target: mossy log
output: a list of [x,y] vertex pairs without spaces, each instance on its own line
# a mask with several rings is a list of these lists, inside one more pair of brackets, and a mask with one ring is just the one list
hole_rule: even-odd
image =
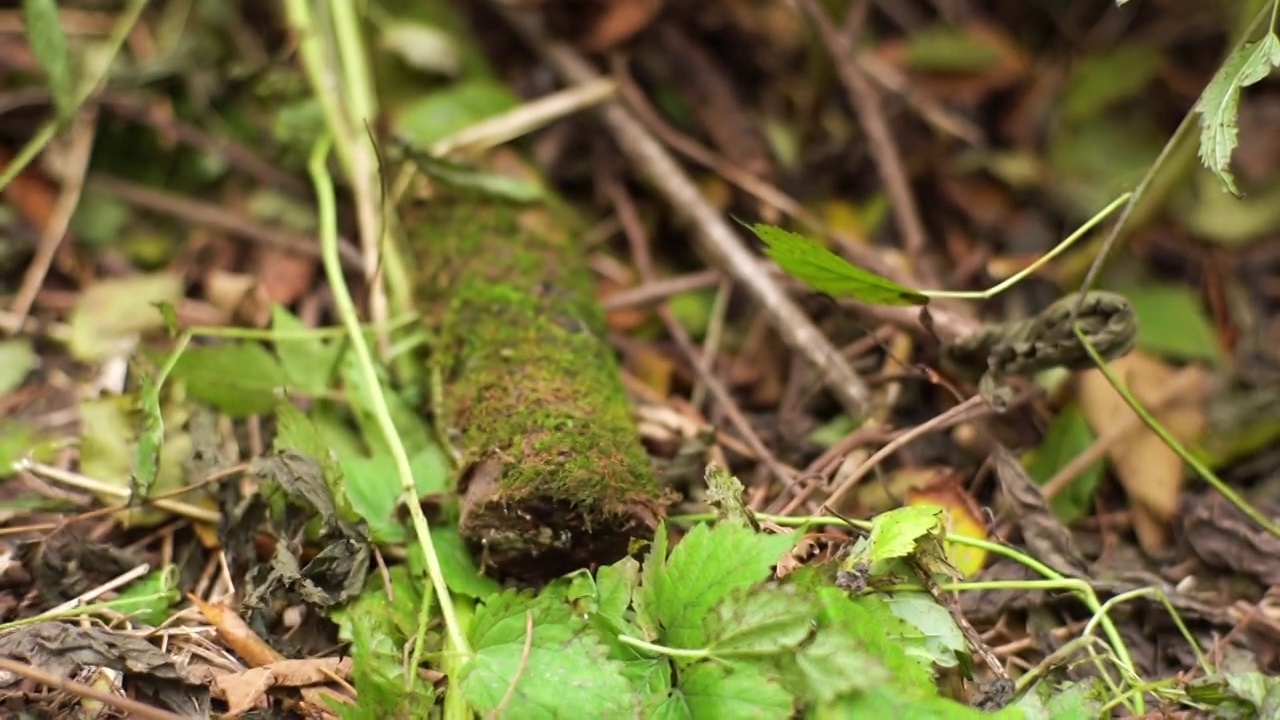
[[627,553],[633,539],[650,537],[666,503],[639,438],[612,350],[605,339],[603,311],[596,300],[584,253],[570,218],[549,204],[519,205],[489,198],[455,196],[431,199],[410,234],[421,275],[419,297],[424,310],[439,323],[434,359],[442,373],[441,421],[462,458],[459,480],[461,533],[478,550],[486,566],[500,576],[537,580],[578,568],[613,562]]

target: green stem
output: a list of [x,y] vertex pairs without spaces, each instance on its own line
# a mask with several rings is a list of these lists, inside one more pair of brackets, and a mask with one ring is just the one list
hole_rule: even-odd
[[1073,328],[1077,337],[1109,383],[1150,430],[1154,433],[1201,477],[1245,515],[1276,537],[1280,537],[1280,528],[1269,518],[1255,508],[1190,452],[1152,416],[1142,406],[1110,368],[1085,336],[1077,323]]
[[710,651],[705,649],[690,649],[672,648],[656,644],[626,635],[617,635],[618,640],[624,644],[659,655],[695,660],[707,658],[711,655]]
[[[85,78],[78,87],[73,104],[77,109],[91,96],[105,77],[119,52],[124,42],[136,24],[147,4],[148,0],[132,0],[120,15],[106,42],[107,51],[97,74]],[[42,125],[32,137],[19,151],[0,175],[0,190],[4,189],[16,176],[24,170],[55,136],[59,127],[58,118],[52,118]]]
[[395,427],[379,381],[371,352],[362,332],[359,318],[344,277],[338,250],[336,202],[334,187],[325,165],[332,139],[327,136],[315,144],[309,164],[309,168],[316,191],[323,265],[330,285],[336,310],[348,332],[348,337],[362,376],[362,382],[369,390],[373,413],[390,452],[401,483],[401,488],[437,595],[450,643],[463,658],[471,657],[470,647],[456,617],[452,600],[414,482],[409,458]]

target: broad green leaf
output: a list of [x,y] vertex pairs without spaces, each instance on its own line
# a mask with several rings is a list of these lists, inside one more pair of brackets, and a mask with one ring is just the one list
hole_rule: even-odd
[[59,117],[65,119],[75,111],[74,87],[67,42],[59,21],[58,4],[56,0],[24,0],[23,5],[28,42],[32,52],[48,76],[49,89]]
[[756,224],[750,227],[766,245],[766,254],[785,271],[820,292],[836,297],[849,297],[871,305],[925,305],[930,299],[923,294],[853,265],[810,238],[768,225]]
[[170,272],[102,280],[91,285],[80,294],[71,312],[69,348],[75,358],[85,362],[96,362],[130,351],[140,333],[164,328],[164,315],[154,306],[159,303],[177,304],[183,296],[183,279]]
[[914,505],[900,508],[878,515],[873,519],[871,532],[860,552],[854,554],[842,565],[847,568],[860,563],[875,564],[908,556],[917,550],[917,545],[922,539],[934,537],[942,530],[941,508],[931,505]]
[[1124,288],[1124,293],[1131,303],[1138,322],[1137,347],[1153,354],[1176,360],[1200,360],[1214,365],[1222,359],[1217,336],[1196,291],[1184,285],[1153,283]]
[[7,340],[0,341],[0,396],[6,395],[21,386],[30,372],[35,366],[38,360],[30,340],[25,338],[15,338]]
[[607,617],[621,619],[626,610],[630,606],[632,595],[640,580],[640,565],[633,557],[625,557],[614,564],[600,568],[597,572],[596,582],[597,594],[597,612]]
[[1162,56],[1159,47],[1135,38],[1110,50],[1086,56],[1072,69],[1070,78],[1062,99],[1062,111],[1064,118],[1071,121],[1096,118],[1115,103],[1137,96],[1148,83],[1155,79],[1161,68]]
[[916,696],[903,692],[903,687],[899,685],[877,687],[867,691],[843,696],[835,702],[819,706],[811,716],[816,720],[843,720],[847,718],[928,718],[932,720],[1021,720],[1024,716],[1020,708],[1008,707],[994,713],[987,713],[948,698],[937,696]]
[[880,595],[867,595],[851,598],[841,590],[828,587],[819,591],[818,595],[822,610],[819,636],[831,627],[856,638],[862,650],[875,657],[896,682],[918,694],[933,693],[933,663],[918,650],[924,647],[923,634],[899,618]]
[[792,651],[810,635],[817,610],[814,604],[790,587],[778,588],[763,588],[751,591],[741,590],[731,595],[718,605],[708,620],[709,648],[715,657],[760,656]]
[[[481,573],[474,560],[471,552],[466,546],[457,528],[453,526],[433,526],[430,531],[435,550],[447,585],[453,593],[477,599],[482,599],[495,595],[501,591],[501,587],[497,581]],[[415,569],[420,568],[421,572],[416,574],[420,577],[427,578],[425,562],[423,558],[421,547],[415,543],[411,548],[410,555],[412,565]]]
[[414,147],[424,149],[436,142],[478,122],[515,107],[519,101],[503,83],[483,79],[453,83],[446,89],[428,93],[406,107],[392,120],[396,135]]
[[[885,598],[886,604],[896,616],[917,630],[923,638],[922,649],[932,663],[942,667],[954,667],[957,663],[957,654],[967,653],[967,646],[963,634],[950,612],[926,593],[901,593]],[[908,653],[912,653],[912,648],[908,647]]]
[[233,417],[241,417],[268,412],[277,405],[276,390],[287,384],[287,377],[278,360],[259,343],[232,342],[220,345],[190,348],[180,357],[171,374],[172,380],[184,382],[190,395]]
[[169,565],[149,573],[127,587],[110,604],[114,611],[130,616],[131,620],[157,627],[169,618],[169,608],[183,598],[175,583],[177,574],[177,566]]
[[[1024,465],[1028,473],[1039,485],[1043,485],[1065,466],[1086,450],[1094,442],[1094,435],[1077,404],[1072,403],[1061,410],[1052,422],[1044,439],[1039,446],[1028,454]],[[1056,495],[1050,503],[1054,513],[1063,523],[1068,524],[1088,513],[1104,472],[1104,461],[1100,459],[1090,465],[1069,485]]]
[[450,34],[430,24],[396,19],[382,25],[379,40],[380,48],[398,57],[408,66],[427,73],[449,77],[454,77],[460,71],[462,59],[456,42]]
[[682,648],[703,648],[707,640],[704,619],[715,605],[735,591],[767,579],[772,566],[793,546],[798,536],[757,533],[743,526],[721,523],[713,528],[705,524],[694,525],[675,547],[667,559],[652,555],[646,560],[646,571],[655,560],[659,565],[651,577],[647,575],[640,594],[646,596],[645,606],[654,613],[662,628],[661,638],[665,644]]
[[477,712],[484,716],[494,711],[510,693],[503,718],[629,717],[640,699],[632,695],[630,683],[622,673],[622,663],[607,659],[607,649],[580,619],[572,618],[566,605],[538,600],[510,591],[495,596],[477,609],[468,634],[475,654],[462,671],[457,687]]
[[1186,689],[1192,700],[1213,706],[1218,710],[1216,717],[1264,718],[1280,716],[1280,679],[1255,671],[1213,675],[1196,681]]
[[1269,31],[1261,41],[1245,44],[1228,57],[1205,89],[1196,107],[1201,115],[1201,133],[1199,155],[1204,166],[1216,174],[1224,187],[1233,195],[1240,195],[1229,167],[1232,154],[1238,143],[1238,114],[1240,95],[1243,89],[1266,78],[1275,66],[1280,65],[1280,40],[1273,31]]
[[1075,681],[1060,684],[1047,679],[1037,683],[1013,705],[1021,710],[1027,720],[1094,720],[1099,717],[1103,703],[1108,699],[1108,693],[1100,678],[1095,677],[1089,680]]
[[0,421],[0,479],[9,478],[14,472],[14,465],[28,455],[37,443],[39,431],[35,425],[29,422],[18,422],[5,419]]
[[[333,386],[337,374],[338,360],[343,350],[342,343],[316,337],[307,339],[280,339],[274,345],[275,353],[279,358],[291,389],[313,396],[322,394]],[[272,329],[294,333],[307,330],[303,323],[281,306],[275,306],[272,310]]]
[[[354,353],[345,353],[340,363],[343,381],[351,408],[366,444],[374,455],[390,455],[389,446],[375,415],[372,399],[372,389],[368,387]],[[436,444],[434,437],[422,412],[404,399],[379,371],[379,385],[397,434],[406,451],[413,456]]]
[[[372,535],[380,542],[401,542],[407,537],[404,527],[396,515],[396,508],[401,495],[401,484],[394,461],[388,453],[380,453],[372,457],[348,456],[339,460],[345,478],[344,491],[354,510],[369,523]],[[448,464],[438,446],[428,445],[410,457],[410,468],[419,497],[440,493],[446,489],[449,473]]]
[[879,661],[876,657],[863,648],[857,637],[840,627],[827,624],[795,654],[796,683],[804,690],[804,697],[822,702],[831,702],[844,693],[857,689],[865,689],[897,680]]
[[675,705],[659,709],[654,717],[687,718],[698,720],[731,720],[755,718],[789,718],[794,710],[795,700],[789,692],[755,666],[739,663],[722,664],[704,661],[685,668],[680,673],[678,685],[666,703]]
[[938,26],[916,30],[909,35],[906,56],[906,67],[917,72],[933,72],[975,74],[983,72],[1000,62],[1000,52],[985,39],[957,27]]

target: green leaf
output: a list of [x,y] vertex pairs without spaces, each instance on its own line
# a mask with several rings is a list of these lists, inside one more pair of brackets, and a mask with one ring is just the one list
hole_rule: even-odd
[[917,546],[922,539],[935,539],[942,530],[941,508],[931,505],[918,505],[899,508],[876,516],[872,521],[872,529],[866,541],[857,545],[854,553],[842,563],[842,569],[850,569],[862,564],[873,565],[908,556],[917,551]]
[[737,591],[717,606],[708,621],[709,648],[715,657],[721,658],[747,655],[762,656],[791,651],[809,636],[818,609],[792,587],[774,587],[749,591],[745,589]]
[[239,418],[268,412],[277,405],[276,390],[287,384],[287,377],[278,360],[262,346],[256,343],[243,343],[238,342],[213,346],[190,348],[180,357],[171,374],[172,379],[184,382],[190,395],[233,417]]
[[[344,347],[338,342],[324,340],[319,337],[298,340],[292,338],[276,340],[274,347],[288,381],[289,387],[309,396],[321,395],[331,388],[335,380],[339,357]],[[280,306],[272,308],[272,330],[295,333],[308,330],[296,317]]]
[[21,386],[30,372],[35,366],[38,360],[30,340],[25,338],[16,338],[0,341],[0,396],[6,395]]
[[597,613],[610,618],[621,619],[630,605],[633,592],[640,584],[640,565],[633,557],[625,557],[614,564],[600,568],[597,572],[596,582],[597,594]]
[[[407,536],[404,526],[396,516],[396,510],[401,494],[401,484],[394,461],[389,453],[380,453],[372,457],[350,456],[341,458],[340,463],[346,481],[343,489],[354,510],[369,523],[371,533],[380,542],[402,542]],[[448,462],[437,445],[428,445],[410,457],[410,468],[419,497],[441,493],[445,490],[449,476]]]
[[1026,720],[1094,720],[1100,716],[1103,704],[1108,698],[1107,690],[1100,678],[1095,677],[1088,680],[1068,682],[1060,684],[1046,679],[1038,683],[1013,705],[1022,711]]
[[[1060,470],[1091,446],[1094,440],[1094,435],[1077,404],[1072,403],[1061,410],[1052,422],[1044,439],[1038,448],[1028,454],[1024,464],[1029,476],[1042,486]],[[1103,476],[1104,462],[1099,459],[1087,467],[1074,481],[1055,496],[1050,503],[1054,513],[1063,523],[1069,524],[1087,514],[1093,503],[1094,496]]]
[[1261,41],[1245,44],[1228,57],[1204,91],[1196,107],[1201,115],[1201,133],[1199,155],[1204,166],[1216,174],[1222,185],[1234,195],[1240,195],[1229,167],[1232,154],[1238,143],[1238,110],[1242,89],[1266,78],[1274,67],[1280,64],[1280,39],[1270,30]]
[[518,100],[504,84],[493,80],[482,79],[453,83],[446,89],[426,94],[405,108],[392,122],[396,135],[417,149],[426,149],[434,143],[478,122],[511,109],[518,105]]
[[827,625],[820,630],[810,642],[805,644],[795,655],[795,670],[799,687],[804,688],[804,697],[814,699],[820,702],[831,702],[841,695],[856,689],[866,689],[882,684],[894,682],[895,678],[879,661],[875,656],[865,650],[856,637],[841,627]]
[[[430,530],[432,540],[447,586],[456,594],[479,599],[495,595],[501,591],[501,586],[496,580],[481,573],[474,560],[472,554],[465,544],[458,529],[452,526],[433,526]],[[416,575],[425,579],[428,577],[421,547],[415,543],[410,548],[410,561]]]
[[1222,359],[1217,335],[1196,291],[1186,286],[1161,283],[1145,283],[1123,289],[1133,308],[1138,322],[1137,347],[1153,354],[1176,360],[1199,360],[1215,365]]
[[924,641],[918,646],[906,645],[908,655],[918,648],[930,662],[942,667],[954,667],[957,663],[957,654],[967,653],[967,646],[963,634],[950,612],[926,593],[901,593],[885,599],[886,604],[896,616],[918,631]]
[[56,0],[24,0],[23,6],[28,40],[32,52],[48,76],[49,89],[60,119],[68,118],[75,111],[75,101],[72,74],[66,38],[61,28]]
[[979,74],[999,63],[1001,59],[1000,54],[988,41],[961,28],[937,26],[918,29],[910,34],[906,50],[906,65],[911,71],[965,74]]
[[477,610],[468,633],[475,654],[463,669],[457,685],[473,708],[483,716],[493,712],[510,693],[503,718],[624,717],[632,715],[636,701],[619,662],[607,659],[607,650],[581,620],[571,617],[565,604],[537,600],[511,591],[493,597]]
[[114,611],[130,616],[132,620],[141,622],[154,627],[160,626],[169,616],[169,608],[183,598],[175,583],[177,572],[177,566],[169,565],[150,573],[130,585],[111,601],[111,606]]
[[1135,38],[1110,50],[1082,58],[1071,71],[1071,76],[1062,98],[1062,113],[1065,119],[1073,121],[1095,118],[1117,103],[1137,96],[1159,73],[1162,63],[1162,55],[1158,46]]
[[380,578],[371,578],[359,596],[343,609],[330,613],[339,628],[339,638],[351,643],[353,661],[352,680],[360,699],[358,706],[334,704],[337,714],[347,720],[372,720],[415,716],[416,712],[434,705],[434,689],[414,673],[411,688],[406,688],[404,647],[414,635],[422,597],[406,567],[390,567],[390,598]]
[[798,535],[773,535],[757,533],[746,527],[724,523],[711,527],[705,524],[694,525],[665,559],[653,553],[646,559],[646,572],[653,563],[659,566],[647,576],[639,594],[645,596],[644,606],[653,612],[662,628],[661,637],[666,644],[682,648],[701,648],[706,646],[707,636],[703,621],[713,607],[736,590],[765,580],[782,555],[794,545]]
[[725,664],[708,662],[699,662],[682,670],[677,688],[654,716],[703,720],[730,720],[756,718],[790,718],[794,710],[795,700],[788,691],[754,666],[740,663]]
[[854,266],[810,238],[768,225],[756,224],[750,227],[766,245],[766,254],[785,271],[819,292],[836,297],[850,297],[865,303],[875,305],[925,305],[930,301],[926,295],[900,285],[878,275]]
[[133,485],[133,493],[138,498],[149,498],[157,477],[165,430],[160,400],[160,388],[154,378],[145,373],[140,375],[140,385],[138,393],[138,402],[142,420],[139,430],[137,449],[134,462]]
[[141,332],[163,329],[164,316],[154,307],[158,303],[178,304],[183,296],[183,280],[171,272],[97,281],[80,294],[71,312],[69,348],[74,358],[89,363],[98,362],[131,350]]
[[[345,353],[340,363],[343,380],[351,408],[366,444],[375,456],[390,455],[389,445],[376,418],[372,400],[373,389],[368,387],[354,353]],[[405,449],[412,457],[437,444],[422,412],[409,403],[394,389],[386,378],[379,376],[379,384],[395,429]]]
[[705,480],[707,487],[706,502],[716,509],[718,519],[741,525],[756,527],[754,517],[743,501],[744,486],[738,479],[716,463],[708,463],[705,472]]
[[[910,653],[909,648],[921,648],[924,644],[922,633],[896,616],[880,595],[867,595],[851,598],[841,590],[834,588],[825,588],[819,591],[819,598],[822,608],[820,634],[836,629],[852,636],[865,652],[875,657],[897,683],[917,694],[933,693],[933,673],[932,662],[920,652]],[[874,676],[868,682],[880,682]],[[865,689],[871,685],[858,685]]]
[[7,420],[0,420],[0,479],[8,478],[14,473],[13,466],[29,454],[36,444],[40,433],[36,426],[28,422],[18,422]]

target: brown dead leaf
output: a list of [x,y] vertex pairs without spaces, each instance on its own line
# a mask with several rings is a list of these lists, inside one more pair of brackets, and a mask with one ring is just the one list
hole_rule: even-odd
[[[1136,534],[1142,547],[1149,555],[1157,556],[1169,550],[1169,523],[1176,517],[1184,475],[1183,460],[1154,433],[1139,422],[1134,429],[1109,448],[1108,455],[1117,476],[1128,495]],[[1130,422],[1135,415],[1099,370],[1091,370],[1078,375],[1078,390],[1082,412],[1096,435],[1102,436],[1118,424]],[[1208,389],[1208,373],[1197,367],[1200,380],[1189,383],[1190,391],[1171,402],[1154,415],[1161,425],[1183,444],[1191,442],[1205,429],[1205,405]],[[1150,403],[1178,372],[1160,358],[1136,351],[1111,363],[1110,367],[1141,403]]]
[[998,91],[1009,87],[1025,76],[1030,67],[1030,59],[1022,47],[1001,28],[981,23],[968,23],[962,29],[962,35],[976,47],[983,47],[992,54],[992,61],[979,71],[965,72],[928,72],[910,69],[912,58],[912,42],[921,42],[917,36],[914,40],[890,40],[879,44],[874,51],[878,57],[910,77],[913,87],[938,100],[964,105],[976,104]]
[[328,658],[285,660],[239,672],[220,674],[212,678],[211,689],[215,696],[228,701],[227,717],[236,717],[257,705],[269,689],[283,687],[302,687],[327,683],[334,678],[347,679],[351,674],[352,658]]
[[260,667],[283,661],[284,657],[261,638],[239,615],[229,608],[206,602],[194,595],[188,594],[188,598],[215,628],[220,639],[245,662],[254,667]]
[[271,303],[286,306],[292,305],[310,290],[315,279],[317,270],[317,259],[271,246],[259,246],[255,261],[257,283],[262,292]]
[[597,17],[581,42],[584,48],[592,53],[607,50],[630,39],[650,25],[663,6],[663,0],[609,0],[604,11]]

